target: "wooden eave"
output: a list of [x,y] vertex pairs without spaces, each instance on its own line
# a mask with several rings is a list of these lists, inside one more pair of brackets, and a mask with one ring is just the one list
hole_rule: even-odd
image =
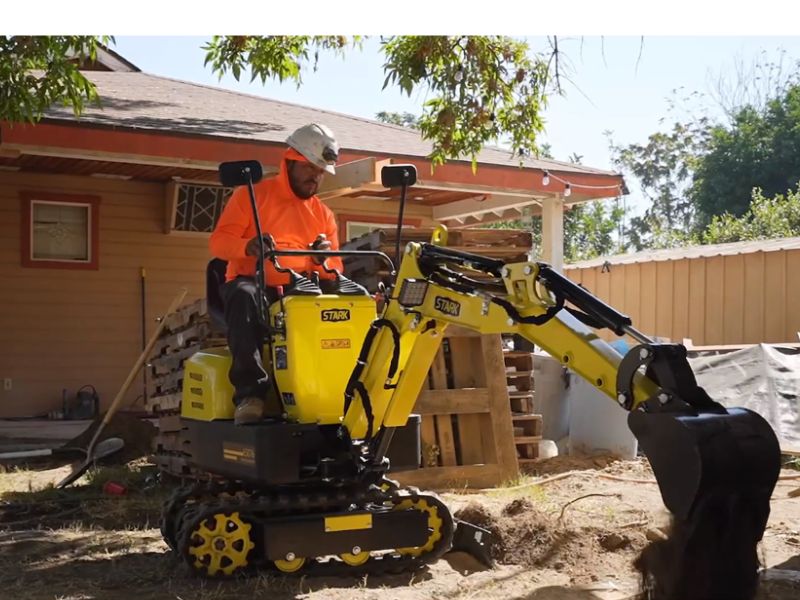
[[[224,161],[251,159],[260,160],[267,173],[274,171],[284,152],[285,145],[242,138],[229,138],[49,121],[34,125],[0,123],[0,171],[44,172],[161,182],[180,180],[213,183],[217,182],[217,166]],[[343,149],[336,177],[328,176],[320,195],[323,199],[341,197],[378,200],[398,197],[398,191],[384,189],[380,183],[380,167],[390,163],[415,164],[418,174],[418,183],[409,190],[408,203],[430,206],[436,219],[452,227],[472,226],[520,217],[524,210],[538,215],[542,199],[564,194],[565,186],[553,177],[548,185],[543,185],[541,170],[493,164],[479,164],[476,174],[469,163],[456,161],[437,167],[432,173],[429,161],[423,157],[395,156],[379,156],[357,150]],[[550,173],[570,182],[572,194],[564,199],[565,206],[596,199],[613,197],[626,192],[622,176],[572,172],[558,172],[551,169]]]

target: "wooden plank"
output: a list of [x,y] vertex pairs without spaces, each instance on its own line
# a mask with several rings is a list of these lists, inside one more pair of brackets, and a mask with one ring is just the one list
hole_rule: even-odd
[[457,463],[456,449],[451,415],[436,415],[435,420],[438,444],[440,449],[441,462],[443,466],[455,466]]
[[[454,387],[460,390],[464,388],[481,388],[485,390],[486,375],[482,357],[480,338],[455,337],[450,339],[450,345],[451,369]],[[461,464],[481,464],[485,462],[485,450],[484,445],[487,440],[482,439],[482,422],[486,417],[476,414],[460,414],[457,418],[459,435]],[[482,412],[488,411],[488,389],[486,399]],[[487,441],[491,444],[492,440]]]
[[404,486],[416,486],[424,489],[437,490],[449,490],[487,488],[494,487],[512,478],[504,476],[504,471],[500,465],[467,465],[465,466],[449,466],[393,472],[391,477]]
[[168,415],[159,417],[158,424],[159,432],[178,432],[184,430],[184,425],[181,419],[180,415]]
[[179,410],[182,398],[182,393],[175,393],[173,394],[157,396],[148,398],[145,404],[145,408],[150,412],[159,412]]
[[515,443],[518,443],[522,437],[531,436],[541,438],[543,429],[543,420],[542,415],[536,415],[531,414],[527,415],[512,415],[512,420],[515,430],[520,429],[521,431],[515,434]]
[[503,375],[504,363],[502,352],[502,343],[500,335],[487,335],[481,337],[481,346],[487,379],[486,384],[489,392],[491,421],[491,433],[494,441],[493,456],[485,451],[485,461],[490,462],[496,462],[500,467],[500,475],[502,479],[512,479],[518,476],[519,470],[516,451],[513,442],[513,431],[507,385]]
[[[453,466],[457,464],[456,456],[456,452],[451,419],[450,415],[440,415],[434,417],[435,421],[436,437],[439,449],[440,462],[444,466]],[[444,348],[440,348],[431,367],[431,378],[432,388],[436,390],[447,389],[447,382],[446,367],[444,353]]]
[[414,412],[423,415],[438,415],[455,414],[459,415],[489,412],[489,405],[488,388],[482,388],[464,389],[422,390],[416,401]]
[[438,465],[438,458],[439,452],[436,440],[435,419],[429,415],[423,415],[421,418],[421,431],[420,431],[422,451],[422,463],[423,467],[433,467]]

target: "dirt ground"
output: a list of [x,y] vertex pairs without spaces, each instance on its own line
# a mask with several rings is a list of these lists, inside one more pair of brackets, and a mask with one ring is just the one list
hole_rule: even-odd
[[[71,489],[58,491],[46,488],[69,472],[69,468],[0,472],[0,597],[18,600],[98,600],[139,599],[222,600],[248,598],[331,600],[355,599],[442,600],[477,598],[492,600],[618,600],[636,598],[639,587],[632,562],[647,542],[660,536],[668,520],[647,461],[615,461],[606,457],[584,458],[561,457],[539,463],[535,474],[521,478],[520,483],[478,493],[440,494],[456,514],[491,529],[498,538],[495,568],[485,568],[468,555],[453,553],[416,575],[346,578],[280,577],[268,574],[223,583],[194,578],[163,542],[156,524],[157,506],[169,490],[149,477],[126,483],[131,491],[125,496],[103,495],[98,474],[86,476]],[[763,571],[759,600],[786,600],[800,598],[800,498],[787,495],[800,486],[800,479],[781,480],[773,497],[771,518],[761,549]],[[798,477],[798,471],[784,470],[783,477]],[[38,500],[23,510],[26,497]],[[118,470],[105,478],[121,480]],[[68,497],[83,494],[80,503]],[[89,481],[94,487],[79,487]]]

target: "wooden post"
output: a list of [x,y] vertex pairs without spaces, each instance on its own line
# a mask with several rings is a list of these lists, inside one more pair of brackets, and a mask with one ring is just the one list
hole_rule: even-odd
[[519,473],[519,467],[514,437],[507,383],[505,362],[502,349],[502,339],[500,335],[482,335],[481,340],[482,352],[487,376],[487,388],[489,396],[490,423],[496,456],[496,461],[499,466],[502,480],[509,480],[517,477]]
[[564,246],[563,233],[563,199],[560,194],[555,196],[543,199],[542,204],[542,260],[551,265],[557,272],[563,272],[563,250]]

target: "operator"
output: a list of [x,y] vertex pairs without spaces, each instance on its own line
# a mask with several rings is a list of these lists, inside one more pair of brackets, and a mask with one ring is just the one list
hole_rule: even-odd
[[[245,185],[236,189],[225,207],[211,236],[209,244],[212,255],[227,261],[226,282],[222,287],[228,343],[232,359],[229,377],[234,388],[235,424],[239,425],[257,422],[266,417],[277,417],[283,412],[279,401],[276,406],[266,406],[270,378],[262,363],[263,335],[259,326],[257,291],[255,283],[256,259],[259,247],[249,194]],[[334,174],[339,148],[331,130],[324,125],[313,123],[298,128],[285,140],[288,145],[280,163],[278,175],[256,183],[254,189],[262,234],[272,236],[276,249],[298,249],[339,250],[338,230],[333,213],[316,195],[325,173]],[[280,268],[289,268],[301,274],[317,273],[321,281],[333,279],[322,267],[325,257],[287,256],[278,258]],[[276,288],[289,284],[289,275],[277,271],[270,260],[265,259],[264,268],[268,297],[277,298]],[[341,257],[328,257],[327,268],[343,271]]]

